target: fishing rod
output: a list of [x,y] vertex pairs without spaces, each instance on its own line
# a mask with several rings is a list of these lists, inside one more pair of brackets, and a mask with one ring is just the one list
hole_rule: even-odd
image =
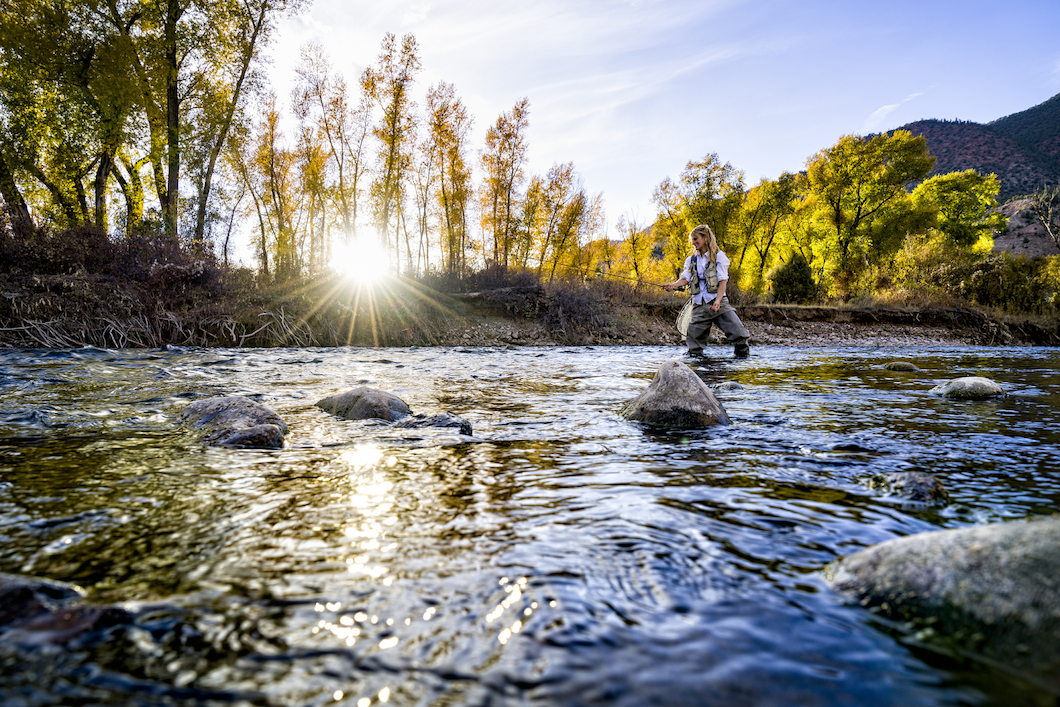
[[[666,285],[662,284],[608,273],[604,273],[594,272],[602,277],[611,277],[636,283],[649,285],[666,289]],[[556,263],[553,265],[560,267],[581,272],[584,270],[578,267],[573,266],[560,263]],[[675,289],[682,291],[684,290],[684,286]]]

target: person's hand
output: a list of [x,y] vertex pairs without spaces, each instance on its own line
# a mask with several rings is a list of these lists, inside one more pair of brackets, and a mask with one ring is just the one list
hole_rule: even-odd
[[710,309],[715,312],[719,311],[720,307],[720,305],[716,299],[710,306]]

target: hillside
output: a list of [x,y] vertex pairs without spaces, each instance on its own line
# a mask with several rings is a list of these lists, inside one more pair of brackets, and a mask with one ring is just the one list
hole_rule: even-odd
[[899,128],[926,137],[930,151],[937,159],[933,174],[974,169],[983,174],[995,173],[1001,181],[1000,201],[1005,201],[1015,196],[1029,194],[1045,186],[1060,184],[1060,94],[1041,104],[1024,111],[1001,118],[985,125],[966,121],[923,120],[904,125]]
[[1013,140],[1022,146],[1052,161],[1056,167],[1060,167],[1060,94],[1032,108],[991,122],[987,127]]

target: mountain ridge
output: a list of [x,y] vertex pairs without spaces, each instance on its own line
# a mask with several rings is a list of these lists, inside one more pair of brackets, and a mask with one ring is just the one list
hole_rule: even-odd
[[982,174],[996,173],[1001,183],[999,202],[1060,184],[1060,93],[1044,102],[1027,109],[984,124],[971,121],[924,119],[908,123],[898,128],[927,138],[929,152],[937,158],[932,175],[974,169]]

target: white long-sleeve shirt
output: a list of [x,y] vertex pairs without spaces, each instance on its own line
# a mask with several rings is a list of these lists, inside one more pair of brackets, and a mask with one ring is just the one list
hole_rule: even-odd
[[[694,304],[704,304],[712,302],[716,298],[716,293],[708,293],[707,286],[706,268],[709,264],[709,254],[700,256],[696,253],[697,269],[700,282],[700,291],[692,300]],[[728,279],[728,269],[730,261],[723,251],[718,250],[716,263],[717,269],[717,278],[719,285],[723,281]],[[691,279],[691,267],[692,255],[686,259],[681,277],[690,283]]]

